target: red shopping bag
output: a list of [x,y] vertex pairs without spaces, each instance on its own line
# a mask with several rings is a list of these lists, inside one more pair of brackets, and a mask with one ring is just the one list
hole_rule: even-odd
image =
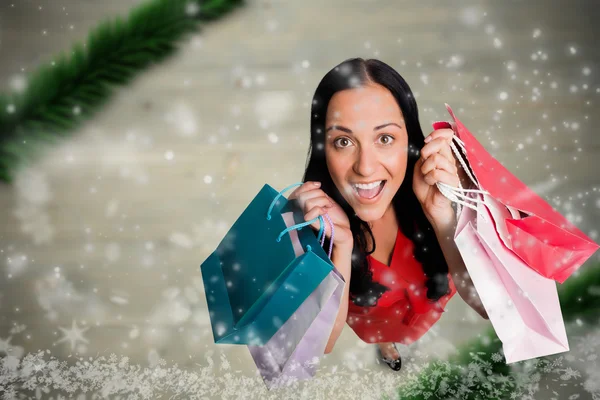
[[[481,189],[487,192],[497,200],[507,206],[514,218],[505,218],[501,231],[505,226],[504,244],[527,264],[531,268],[543,276],[562,283],[588,259],[600,246],[592,240],[510,172],[491,156],[454,114],[447,103],[446,107],[454,122],[453,129],[456,135],[464,144],[468,164]],[[446,122],[434,123],[434,130],[451,126]],[[524,216],[519,215],[518,211],[524,212]]]

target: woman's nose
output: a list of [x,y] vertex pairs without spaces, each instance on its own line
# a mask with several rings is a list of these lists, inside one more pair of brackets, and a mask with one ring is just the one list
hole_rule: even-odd
[[372,175],[375,171],[375,167],[377,163],[377,158],[375,153],[370,149],[366,149],[362,148],[358,154],[357,159],[354,164],[354,172],[362,176],[368,176]]

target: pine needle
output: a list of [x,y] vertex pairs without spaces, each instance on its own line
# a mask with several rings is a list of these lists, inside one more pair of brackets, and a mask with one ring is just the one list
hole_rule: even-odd
[[173,52],[184,35],[197,29],[199,23],[217,19],[241,4],[244,0],[149,0],[132,10],[126,19],[119,17],[102,22],[90,32],[86,44],[76,43],[69,54],[61,53],[51,62],[41,66],[28,76],[28,85],[24,92],[0,94],[0,179],[8,184],[13,181],[16,170],[35,160],[46,147],[72,134],[73,130],[100,109],[110,97],[113,89],[128,83],[143,69],[162,60]]

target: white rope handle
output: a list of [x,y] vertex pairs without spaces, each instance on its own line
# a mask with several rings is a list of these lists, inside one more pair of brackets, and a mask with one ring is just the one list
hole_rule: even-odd
[[[441,193],[451,201],[457,203],[457,219],[462,211],[461,205],[467,206],[477,212],[478,210],[477,205],[476,207],[468,202],[481,203],[486,203],[482,200],[465,195],[459,192],[472,193],[489,194],[489,192],[482,190],[476,179],[471,173],[466,161],[464,160],[462,155],[457,148],[453,141],[449,143],[456,158],[461,164],[466,173],[477,189],[463,189],[460,180],[457,188],[441,182],[436,183],[437,186]],[[454,140],[458,143],[462,151],[466,154],[466,148],[463,142],[455,133],[452,138]],[[450,123],[453,131],[455,131],[454,124]]]
[[[485,200],[474,198],[462,193],[476,193],[491,196],[489,192],[481,189],[481,188],[475,177],[471,173],[466,162],[454,143],[455,142],[450,143],[453,152],[472,182],[479,189],[463,189],[459,179],[459,187],[453,187],[442,182],[436,184],[441,193],[451,201],[457,203],[457,218],[459,217],[462,211],[461,205],[468,207],[478,212],[478,208],[469,202],[486,204]],[[507,208],[513,219],[521,219],[520,210],[506,204],[502,205]],[[466,155],[466,149],[464,143],[455,135],[451,138],[457,141],[462,150]],[[523,212],[529,216],[532,213]],[[482,214],[482,218],[485,220],[485,214]],[[454,131],[454,127],[451,123],[453,129]]]

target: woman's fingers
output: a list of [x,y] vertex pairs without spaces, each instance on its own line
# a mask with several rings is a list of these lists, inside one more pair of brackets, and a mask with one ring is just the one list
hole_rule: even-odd
[[453,155],[450,145],[450,141],[442,137],[437,137],[439,138],[434,139],[428,143],[421,149],[420,153],[421,159],[426,160],[435,154],[438,153],[442,155],[448,159],[452,164],[456,164],[456,160]]
[[436,183],[441,182],[449,185],[454,187],[458,187],[459,178],[457,174],[452,174],[444,170],[440,169],[435,169],[424,175],[424,180],[427,184],[431,185],[435,185]]
[[[335,227],[334,237],[334,246],[337,245],[344,247],[352,248],[353,244],[353,237],[352,232],[349,227],[348,217],[339,205],[333,200],[322,190],[319,182],[307,181],[291,193],[287,200],[295,200],[305,215],[305,221],[309,221],[327,213]],[[326,217],[323,217],[325,236],[331,238],[331,228]],[[317,220],[309,226],[317,232],[321,226],[320,220]]]
[[458,174],[458,170],[455,164],[451,163],[448,159],[439,153],[434,153],[426,159],[424,163],[420,167],[422,172],[424,176],[434,170],[442,170],[454,175]]
[[312,198],[322,196],[320,197],[328,198],[324,191],[318,188],[310,190],[301,193],[295,198],[299,201],[304,202],[307,200]]
[[[304,218],[307,222],[319,216],[327,213],[327,209],[324,207],[314,206],[310,211],[305,214]],[[326,218],[324,216],[323,222],[325,223],[324,227],[326,236],[330,238],[330,229],[329,224]],[[315,221],[310,226],[316,230],[320,229],[321,224],[319,220]]]
[[425,143],[427,143],[433,140],[438,138],[442,138],[449,141],[453,138],[454,134],[455,134],[453,130],[449,128],[442,128],[433,131],[424,139]]
[[304,211],[306,212],[316,207],[331,208],[333,204],[329,199],[323,196],[317,196],[319,197],[314,197],[304,201]]
[[320,189],[316,188],[316,189],[307,190],[297,194],[296,199],[295,199],[299,205],[300,208],[306,213],[311,209],[316,206],[327,207],[333,207],[333,201]]
[[315,189],[320,188],[320,182],[311,181],[307,181],[297,188],[288,196],[288,200],[298,198],[299,195],[308,191]]

